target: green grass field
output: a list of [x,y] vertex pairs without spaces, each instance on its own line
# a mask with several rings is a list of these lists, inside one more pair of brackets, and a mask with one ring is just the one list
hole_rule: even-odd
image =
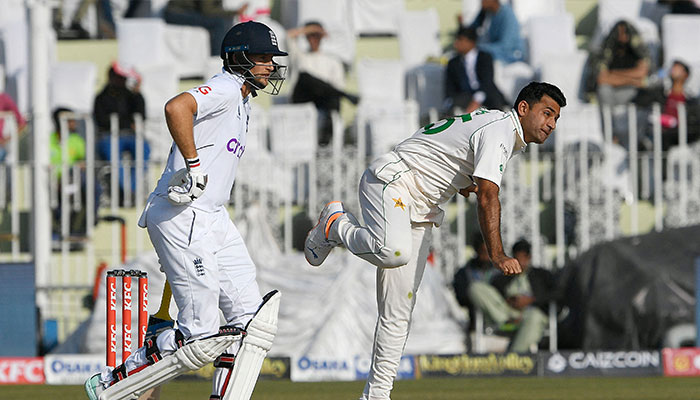
[[[391,397],[395,400],[547,400],[585,400],[633,400],[656,399],[690,400],[700,398],[700,378],[674,378],[658,377],[636,378],[511,378],[423,379],[412,381],[398,381]],[[252,400],[321,400],[356,399],[360,396],[364,382],[293,383],[288,381],[260,381],[256,387]],[[0,387],[0,399],[31,399],[72,400],[86,398],[81,386],[50,386],[8,385]],[[185,381],[181,380],[165,385],[161,398],[165,400],[178,400],[207,399],[210,392],[210,383],[203,381]]]

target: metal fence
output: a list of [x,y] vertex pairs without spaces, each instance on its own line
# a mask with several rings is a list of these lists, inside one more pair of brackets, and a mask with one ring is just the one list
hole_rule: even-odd
[[[658,104],[651,109],[650,136],[647,147],[639,148],[638,110],[632,105],[623,110],[627,117],[627,147],[614,143],[615,110],[608,108],[589,114],[603,134],[597,140],[584,123],[561,124],[555,133],[553,146],[529,146],[526,153],[510,161],[505,172],[501,195],[504,245],[508,248],[523,236],[533,244],[533,264],[555,269],[600,241],[700,222],[700,146],[689,144],[685,108],[679,107],[678,146],[663,150]],[[133,255],[151,247],[142,229],[136,228],[136,219],[163,168],[165,154],[144,157],[144,122],[136,115],[134,154],[126,158],[119,152],[118,122],[113,118],[110,134],[98,137],[90,115],[63,113],[60,119],[60,132],[69,132],[68,120],[78,120],[79,134],[85,139],[85,160],[71,165],[65,162],[50,167],[50,204],[54,220],[52,243],[30,243],[32,188],[32,167],[12,115],[0,114],[9,129],[8,154],[0,166],[0,261],[30,261],[32,245],[53,247],[49,284],[36,289],[43,298],[42,318],[57,320],[61,341],[89,314],[82,299],[91,294],[98,263],[120,264],[123,251]],[[288,157],[285,146],[270,142],[295,129],[294,113],[270,111],[256,110],[255,125],[252,120],[249,141],[230,200],[234,218],[254,203],[265,207],[280,246],[286,252],[293,252],[294,214],[303,213],[314,221],[323,203],[339,198],[359,217],[357,187],[361,172],[375,154],[368,154],[364,121],[370,121],[373,115],[357,115],[359,123],[351,136],[358,140],[343,140],[345,130],[338,115],[334,115],[333,141],[329,146],[316,147],[314,133],[307,139],[313,146],[310,158]],[[467,258],[469,237],[478,230],[474,200],[459,196],[446,205],[448,219],[433,239],[435,259],[448,282]],[[95,150],[98,141],[109,141],[109,160],[98,159]],[[68,135],[62,133],[60,143],[61,160],[68,160]],[[578,114],[577,109],[565,110],[561,121]],[[123,244],[123,227],[130,240]],[[124,226],[110,222],[126,221]],[[274,126],[267,121],[274,115]]]

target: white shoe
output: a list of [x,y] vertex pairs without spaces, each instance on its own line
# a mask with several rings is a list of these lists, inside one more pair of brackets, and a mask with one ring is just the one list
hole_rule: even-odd
[[327,204],[321,212],[319,218],[318,223],[309,232],[306,238],[304,251],[307,262],[313,266],[318,266],[322,264],[329,254],[333,247],[337,246],[339,243],[328,239],[328,237],[332,223],[345,212],[341,201],[334,201]]
[[89,378],[84,384],[85,390],[90,400],[97,400],[102,391],[104,391],[104,387],[100,381],[101,375],[102,374],[98,373]]

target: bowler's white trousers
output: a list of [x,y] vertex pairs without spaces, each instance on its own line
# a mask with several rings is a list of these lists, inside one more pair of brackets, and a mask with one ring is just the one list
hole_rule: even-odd
[[[358,225],[353,217],[341,216],[332,226],[332,239],[340,240],[349,251],[377,266],[377,291],[378,319],[376,324],[371,367],[362,399],[389,399],[410,328],[412,313],[429,252],[433,222],[413,222],[410,210],[416,200],[413,185],[414,177],[403,163],[392,158],[386,158],[386,165],[366,170],[360,182],[359,196],[365,227]],[[376,174],[382,176],[384,180],[377,178]]]

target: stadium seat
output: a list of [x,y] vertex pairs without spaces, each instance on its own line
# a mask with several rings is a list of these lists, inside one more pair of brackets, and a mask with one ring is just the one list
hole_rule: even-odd
[[530,65],[524,62],[516,62],[509,64],[505,64],[496,60],[494,63],[494,81],[509,103],[513,102],[516,99],[519,92],[525,85],[535,78],[536,72]]
[[535,17],[558,16],[566,13],[565,0],[512,0],[511,4],[516,17],[519,22],[524,35],[527,36],[528,32],[525,28],[528,24],[531,18]]
[[178,78],[195,77],[202,77],[206,73],[209,54],[209,34],[205,28],[166,24],[163,20],[155,18],[134,18],[132,19],[124,19],[116,23],[118,43],[118,59],[121,64],[133,67],[138,71],[148,67],[167,65],[169,69],[174,71]]
[[534,16],[529,19],[526,29],[528,33],[529,55],[529,64],[537,70],[539,70],[551,55],[564,55],[576,53],[577,48],[575,34],[574,17],[568,13],[563,14],[554,16]]
[[[554,140],[563,142],[563,148],[584,142],[587,142],[596,146],[600,149],[603,149],[604,140],[599,107],[594,104],[581,103],[583,104],[568,106],[561,111],[565,114],[565,118],[561,118],[558,122],[556,130],[554,133]],[[549,140],[544,146],[553,146],[551,145]]]
[[[419,128],[418,104],[411,99],[396,103],[391,102],[383,103],[373,103],[361,102],[358,111],[357,122],[359,129],[359,134],[363,137],[358,139],[360,150],[364,141],[365,145],[365,155],[373,157],[390,151],[395,145],[407,138]],[[362,157],[362,153],[357,156]]]
[[364,101],[377,101],[381,102],[390,101],[401,102],[405,97],[405,69],[401,61],[397,60],[383,59],[373,59],[365,58],[358,61],[357,68],[357,75],[359,94],[360,98]]
[[438,14],[435,8],[428,8],[430,9],[415,11],[405,11],[400,14],[399,23],[399,32],[398,36],[401,59],[406,70],[426,62],[430,57],[437,58],[442,54],[442,50],[440,40],[440,23]]
[[480,11],[481,9],[481,0],[462,0],[462,5],[461,10],[462,12],[461,17],[463,25],[470,25],[474,20]]
[[380,2],[373,0],[355,0],[351,2],[352,14],[352,25],[357,35],[397,35],[399,32],[399,17],[405,8],[404,0],[384,0]]
[[540,70],[540,77],[542,81],[551,83],[559,87],[564,94],[567,100],[567,115],[569,109],[576,107],[581,101],[580,96],[583,77],[583,72],[584,66],[588,57],[588,53],[582,49],[571,53],[551,55],[547,55],[547,62],[541,65]]
[[142,77],[142,81],[140,87],[140,91],[144,98],[146,109],[145,130],[145,137],[151,148],[150,155],[155,160],[166,159],[171,143],[171,139],[165,123],[164,108],[165,103],[171,98],[177,95],[178,87],[178,78],[174,69],[169,65],[154,65],[152,66],[144,67],[138,71]]
[[433,63],[426,63],[415,67],[407,72],[407,97],[418,102],[420,117],[423,118],[428,116],[433,112],[440,112],[445,98],[444,91],[445,67],[439,64]]
[[75,112],[82,113],[92,113],[94,100],[96,89],[96,75],[97,73],[95,64],[91,62],[60,62],[51,66],[50,75],[50,106],[52,110],[58,107],[63,107],[68,108]]
[[[296,171],[296,198],[299,203],[307,197],[303,194],[308,193],[308,201],[309,207],[316,207],[316,152],[318,147],[317,130],[318,113],[313,103],[306,103],[302,104],[288,104],[271,106],[268,113],[269,119],[275,123],[270,125],[270,146],[272,154],[285,169]],[[308,170],[308,174],[304,171]]]

